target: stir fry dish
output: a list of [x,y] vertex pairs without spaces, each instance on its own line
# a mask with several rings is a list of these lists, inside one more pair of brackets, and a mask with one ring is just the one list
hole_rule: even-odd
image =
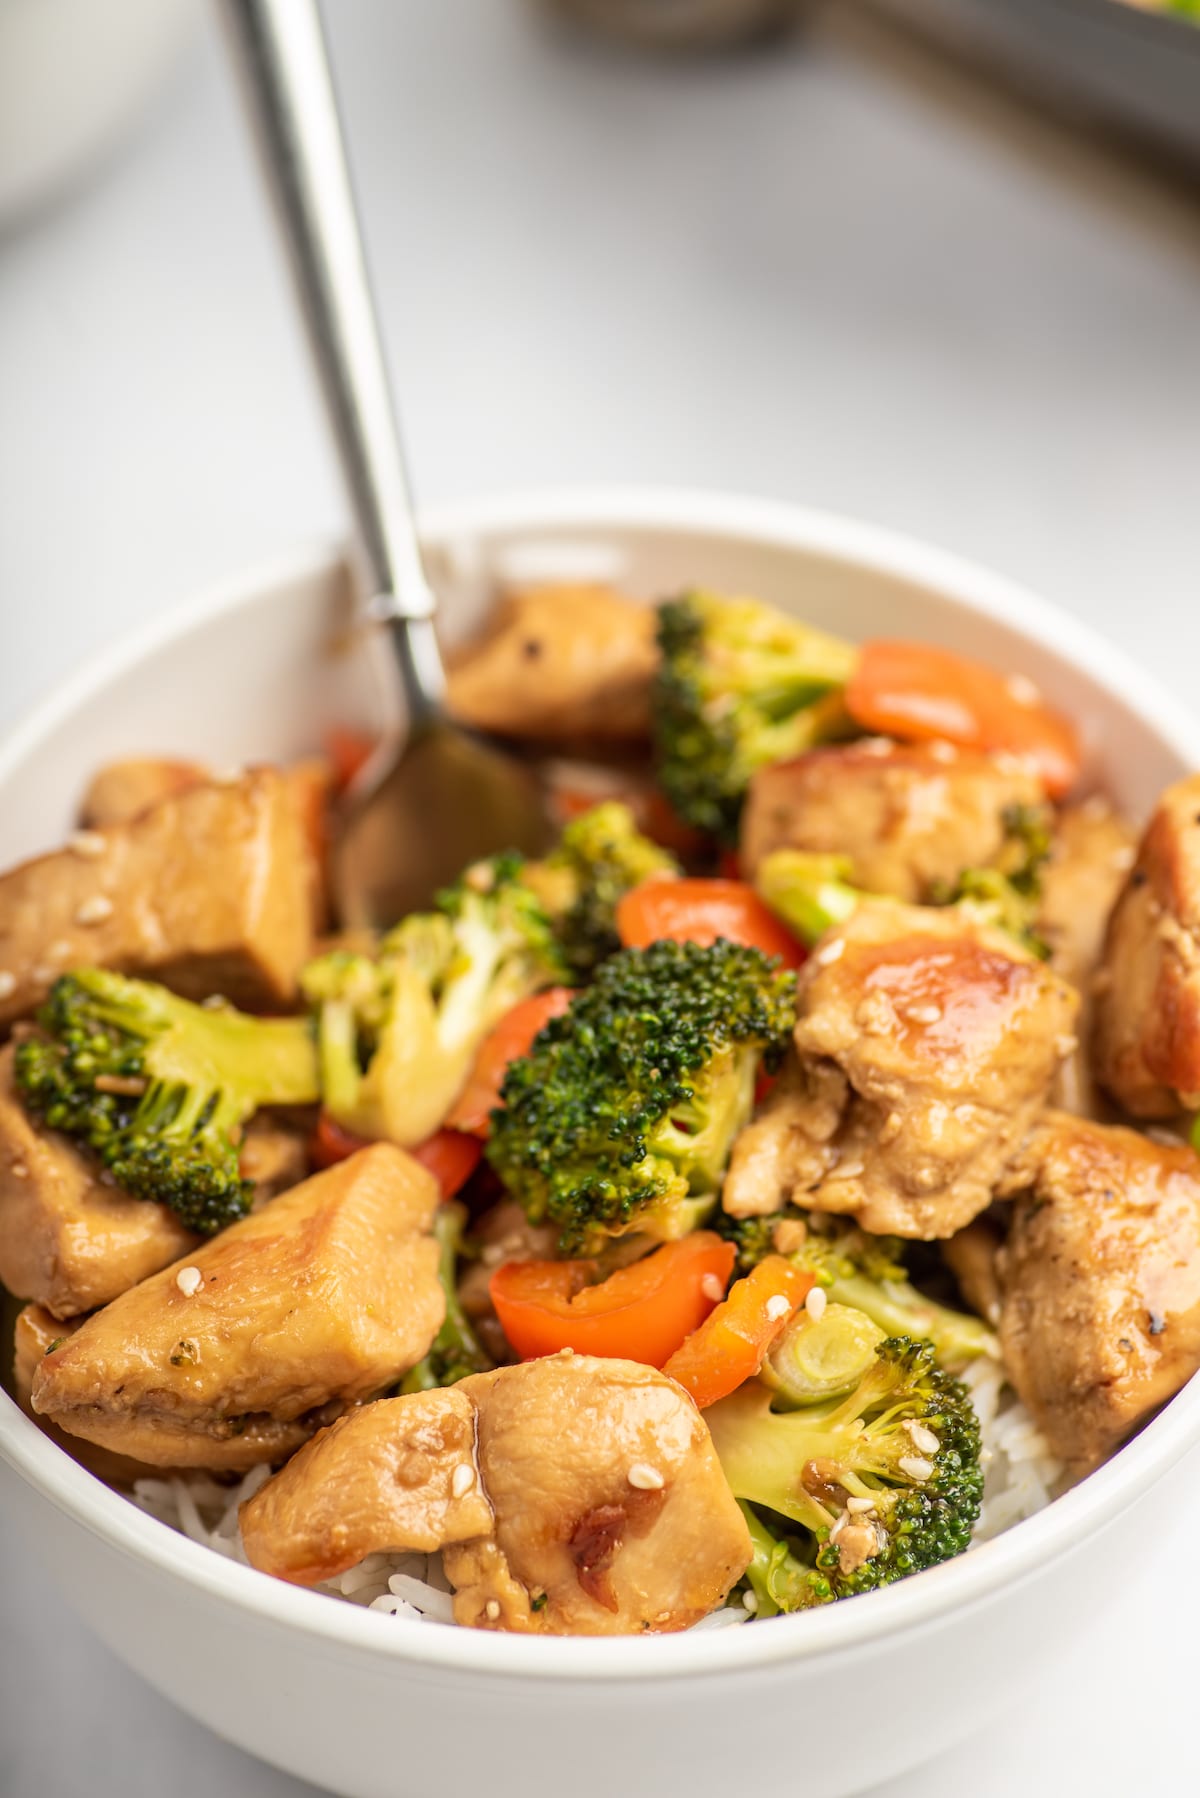
[[650,608],[603,587],[515,590],[451,661],[450,702],[464,723],[538,747],[562,829],[543,859],[497,854],[379,935],[338,930],[323,863],[345,782],[371,746],[348,725],[306,763],[227,774],[152,756],[95,769],[68,841],[0,878],[0,1279],[11,1297],[12,1391],[51,1439],[150,1513],[264,1573],[399,1617],[534,1634],[630,1635],[751,1622],[857,1597],[955,1557],[1097,1468],[1200,1368],[1200,775],[1167,789],[1140,835],[1088,781],[1080,733],[1017,669],[990,669],[934,644],[844,641],[751,598],[692,591]]

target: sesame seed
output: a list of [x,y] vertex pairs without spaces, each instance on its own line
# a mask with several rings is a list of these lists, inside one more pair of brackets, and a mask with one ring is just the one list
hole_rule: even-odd
[[484,1266],[493,1267],[500,1265],[506,1258],[506,1252],[503,1245],[498,1243],[485,1246],[481,1252],[480,1259]]
[[908,1006],[906,1015],[914,1022],[924,1025],[931,1025],[940,1021],[943,1015],[940,1005],[930,1003]]
[[485,1606],[485,1614],[489,1621],[494,1621],[498,1620],[501,1614],[501,1608],[499,1602],[494,1599],[489,1599]]
[[923,1482],[929,1479],[935,1470],[932,1462],[920,1456],[913,1455],[901,1457],[898,1463],[900,1470],[913,1480],[919,1482]]
[[1041,697],[1040,691],[1033,681],[1026,675],[1018,673],[1009,677],[1005,683],[1008,694],[1017,704],[1026,707],[1032,707],[1040,703]]
[[846,946],[844,938],[835,938],[821,946],[814,952],[812,959],[817,966],[827,966],[837,961],[844,953]]
[[893,747],[892,743],[889,739],[881,737],[873,737],[865,740],[858,745],[858,750],[860,754],[883,757],[889,755]]
[[778,1321],[788,1315],[791,1309],[788,1299],[783,1294],[776,1294],[767,1300],[765,1307],[765,1315],[769,1321]]
[[1065,1058],[1071,1055],[1078,1047],[1078,1039],[1073,1034],[1063,1033],[1056,1038],[1055,1047],[1057,1055],[1061,1058]]
[[1135,846],[1130,844],[1121,846],[1114,851],[1111,858],[1111,866],[1118,871],[1126,871],[1135,864],[1137,852]]
[[943,764],[949,764],[957,760],[958,751],[954,745],[946,741],[940,740],[935,740],[928,745],[928,753],[931,759]]
[[639,1490],[661,1490],[665,1484],[665,1478],[661,1471],[645,1462],[636,1462],[629,1468],[627,1478],[630,1485]]
[[874,1510],[876,1501],[872,1498],[865,1496],[852,1496],[847,1498],[846,1505],[847,1511],[852,1514],[860,1514]]
[[30,970],[31,979],[38,985],[48,985],[55,980],[55,969],[45,963],[37,963]]
[[9,969],[0,969],[0,1000],[10,998],[16,989],[17,983],[16,976]]
[[856,1179],[861,1177],[865,1171],[864,1163],[860,1160],[843,1163],[838,1163],[834,1170],[834,1176],[839,1179]]
[[470,1491],[475,1482],[475,1472],[470,1463],[464,1462],[455,1466],[451,1479],[451,1487],[452,1495],[456,1498],[462,1498]]
[[100,833],[89,830],[78,830],[69,837],[67,845],[74,853],[86,859],[96,859],[104,853],[106,846],[106,839]]
[[924,1455],[932,1455],[937,1453],[940,1447],[940,1440],[934,1433],[917,1420],[909,1419],[904,1426],[916,1449]]
[[113,902],[104,894],[96,894],[83,901],[75,913],[75,922],[82,926],[103,922],[111,916],[113,911]]
[[704,1274],[700,1282],[701,1295],[715,1303],[723,1300],[725,1289],[723,1283],[716,1274],[711,1272]]
[[575,1352],[573,1348],[569,1346],[564,1346],[558,1353],[558,1358],[569,1358],[573,1357]]
[[752,1615],[756,1613],[758,1609],[758,1600],[757,1596],[752,1589],[747,1589],[742,1596],[742,1604],[744,1609]]
[[72,944],[63,938],[50,945],[47,951],[48,958],[52,961],[65,961],[71,957],[73,950]]
[[18,1160],[12,1162],[10,1171],[13,1176],[18,1179],[23,1179],[27,1177],[28,1173],[28,1166],[23,1162]]
[[203,1275],[200,1269],[192,1264],[179,1270],[176,1279],[176,1284],[181,1293],[188,1297],[192,1296],[199,1290],[203,1283]]
[[808,1316],[814,1322],[819,1321],[826,1311],[828,1300],[824,1288],[815,1285],[809,1292],[805,1299],[805,1309]]

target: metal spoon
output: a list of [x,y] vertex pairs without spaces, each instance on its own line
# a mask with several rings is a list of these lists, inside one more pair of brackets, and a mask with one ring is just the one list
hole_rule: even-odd
[[453,724],[445,711],[445,676],[434,628],[437,601],[425,574],[365,260],[317,0],[221,0],[272,198],[276,202],[357,528],[358,547],[371,593],[370,614],[391,638],[408,711],[404,744],[383,746],[356,782],[334,852],[334,891],[343,924],[387,925],[421,906],[475,858],[509,847],[537,853],[552,836],[540,783],[531,768]]

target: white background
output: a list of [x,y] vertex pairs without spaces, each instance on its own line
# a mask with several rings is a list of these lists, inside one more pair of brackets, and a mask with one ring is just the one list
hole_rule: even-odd
[[[516,0],[339,0],[329,10],[380,295],[418,488],[430,500],[494,487],[599,480],[715,485],[828,505],[937,540],[1022,579],[1093,622],[1188,698],[1200,668],[1200,208],[1181,182],[1071,136],[862,21],[851,5],[793,46],[716,62],[640,60],[548,31]],[[0,724],[5,724],[90,650],[213,580],[306,536],[339,528],[343,513],[285,287],[215,43],[206,34],[147,131],[69,204],[0,241]],[[1176,1477],[1136,1565],[1112,1566],[1109,1623],[997,1728],[874,1798],[992,1798],[1084,1787],[1096,1798],[1200,1788],[1193,1645],[1200,1592],[1194,1528],[1200,1461]],[[309,1789],[254,1764],[173,1711],[108,1657],[61,1609],[0,1524],[6,1650],[0,1680],[0,1793],[5,1798],[281,1797]],[[907,1666],[899,1670],[937,1739],[938,1699]],[[798,1741],[820,1720],[772,1719]]]

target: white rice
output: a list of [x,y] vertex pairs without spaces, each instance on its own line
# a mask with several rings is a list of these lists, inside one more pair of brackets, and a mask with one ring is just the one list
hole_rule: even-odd
[[[981,1357],[961,1376],[970,1391],[980,1422],[984,1445],[985,1497],[973,1543],[985,1541],[1046,1506],[1060,1488],[1064,1473],[1024,1406],[1016,1398],[999,1362]],[[225,1557],[248,1564],[238,1525],[238,1507],[264,1484],[271,1470],[259,1465],[232,1488],[201,1474],[166,1479],[148,1478],[135,1482],[131,1500],[151,1516]],[[376,1553],[318,1589],[337,1599],[408,1622],[453,1623],[451,1589],[438,1555]],[[694,1627],[708,1630],[738,1626],[750,1620],[739,1597]]]

